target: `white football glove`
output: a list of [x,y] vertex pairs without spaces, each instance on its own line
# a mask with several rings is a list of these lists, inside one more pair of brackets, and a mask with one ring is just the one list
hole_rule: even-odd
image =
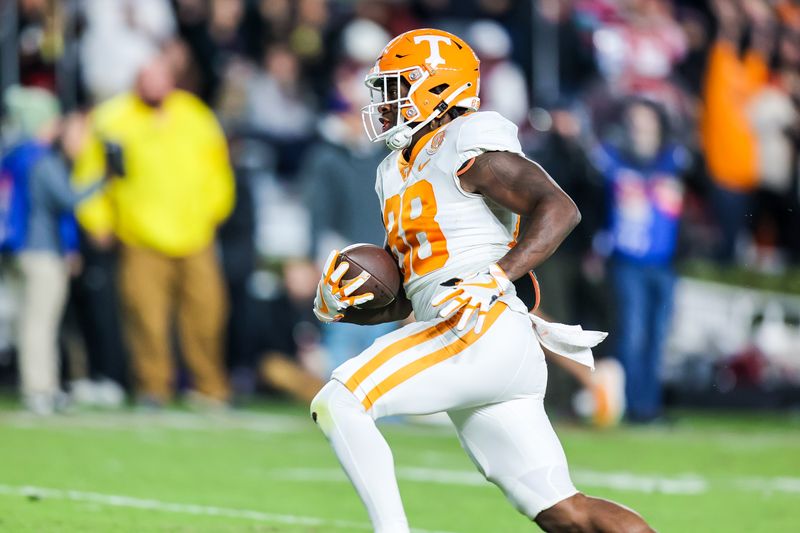
[[453,285],[435,296],[431,304],[435,307],[444,305],[438,313],[441,318],[449,318],[463,308],[463,313],[456,327],[459,331],[465,329],[471,317],[477,312],[477,319],[474,329],[475,333],[481,333],[487,313],[496,300],[513,286],[501,267],[494,263],[487,270],[456,281]]
[[318,284],[317,294],[314,301],[314,313],[320,321],[328,323],[340,320],[344,315],[343,311],[349,307],[361,305],[373,299],[373,293],[353,295],[371,275],[365,271],[355,278],[347,282],[344,286],[340,286],[340,282],[349,268],[349,263],[343,261],[335,268],[335,261],[339,254],[339,250],[333,250],[326,261],[321,279]]

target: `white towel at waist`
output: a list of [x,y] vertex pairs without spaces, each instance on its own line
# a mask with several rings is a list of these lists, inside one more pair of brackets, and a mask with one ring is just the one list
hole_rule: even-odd
[[569,325],[549,322],[533,314],[529,314],[536,335],[542,346],[555,353],[584,365],[594,370],[594,361],[591,349],[607,337],[608,333],[600,331],[585,330],[579,325]]

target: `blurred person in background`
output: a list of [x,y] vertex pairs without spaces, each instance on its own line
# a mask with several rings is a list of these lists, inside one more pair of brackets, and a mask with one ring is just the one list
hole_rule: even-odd
[[[800,264],[800,232],[792,229],[800,227],[800,118],[800,60],[800,4],[794,2],[783,16],[784,25],[779,46],[780,65],[776,82],[790,98],[795,108],[794,112],[795,122],[783,132],[792,142],[791,166],[793,179],[788,191],[782,202],[784,208],[779,219],[779,225],[782,230],[789,253],[789,259],[794,266]],[[782,6],[788,3],[782,1]]]
[[188,46],[199,73],[198,94],[204,101],[213,106],[217,103],[221,86],[224,82],[230,65],[249,50],[247,37],[243,32],[244,17],[246,12],[245,2],[241,0],[175,0],[175,7],[181,36]]
[[64,11],[59,0],[12,0],[17,2],[18,55],[20,71],[20,81],[23,86],[33,86],[43,88],[55,93],[56,87],[56,64],[61,56],[64,48],[63,19]]
[[[532,48],[529,43],[532,30],[531,4],[512,0],[474,0],[475,18],[480,19],[491,19],[502,25],[511,38],[512,45],[511,60],[518,65],[523,66],[532,65]],[[463,14],[463,2],[451,2]]]
[[647,96],[662,103],[671,114],[682,114],[684,107],[683,96],[671,79],[674,69],[686,55],[688,47],[687,38],[674,16],[672,4],[666,0],[624,0],[617,3],[617,12],[613,18],[597,28],[593,36],[597,64],[600,72],[608,84],[612,95],[619,97],[627,95]]
[[[539,43],[533,42],[533,52],[535,57],[543,55],[552,60],[555,51],[557,78],[542,81],[557,82],[558,94],[562,97],[574,97],[597,75],[590,28],[586,21],[587,17],[585,11],[576,10],[576,4],[587,4],[576,0],[540,0],[536,4],[539,31],[555,34],[555,47],[546,41]],[[545,50],[536,49],[543,46]]]
[[277,172],[284,177],[294,175],[301,157],[313,134],[315,114],[315,101],[313,95],[301,75],[299,59],[289,47],[283,44],[275,44],[267,47],[264,53],[262,69],[248,82],[244,120],[259,134],[263,135],[274,148],[278,157]]
[[[452,24],[453,19],[457,18],[459,11],[457,3],[452,0],[417,0],[410,3],[413,9],[413,13],[419,21],[424,21],[434,27],[439,27],[445,25]],[[418,24],[417,27],[425,27],[425,24]],[[471,12],[473,7],[471,4],[469,8]],[[380,2],[384,4],[389,2]]]
[[595,306],[587,305],[587,301],[595,301],[588,286],[592,281],[587,270],[592,250],[592,240],[603,224],[605,212],[602,203],[596,200],[602,196],[604,186],[602,178],[595,169],[584,146],[581,119],[576,109],[565,100],[551,105],[548,114],[548,130],[539,143],[532,151],[531,158],[552,172],[559,185],[575,202],[582,214],[582,221],[565,240],[557,251],[537,269],[537,276],[541,277],[542,308],[558,322],[587,324],[594,329],[609,330],[609,324],[600,323],[601,318],[597,316],[587,316]]
[[70,187],[68,165],[79,149],[85,135],[83,117],[73,116],[61,123],[58,102],[52,94],[42,89],[11,87],[4,95],[11,128],[20,136],[2,158],[2,249],[13,256],[20,284],[20,294],[17,338],[21,389],[25,406],[35,414],[47,415],[66,406],[66,398],[60,389],[59,358],[59,331],[68,290],[69,277],[80,267],[77,255],[77,230],[72,211],[79,203],[97,192],[105,185],[106,173],[96,183],[77,193]]
[[252,358],[252,343],[255,332],[259,329],[251,286],[258,258],[256,247],[256,232],[257,216],[252,183],[265,163],[258,156],[258,152],[253,153],[251,143],[245,139],[232,138],[229,143],[234,168],[235,186],[235,200],[233,208],[229,216],[219,229],[217,237],[230,308],[226,330],[226,360],[230,373],[233,395],[244,396],[251,394],[255,387],[255,365]]
[[[375,23],[382,27],[391,35],[396,35],[414,28],[419,27],[424,23],[414,12],[423,2],[396,2],[392,0],[358,0],[354,3],[353,11],[356,18],[365,19]],[[427,24],[433,24],[429,18],[425,18]]]
[[[541,298],[540,315],[549,320],[570,324],[581,323],[598,330],[610,330],[612,325],[607,318],[609,310],[602,269],[592,249],[592,238],[602,227],[605,215],[605,207],[597,198],[602,198],[604,190],[603,179],[595,169],[584,146],[580,116],[576,108],[565,101],[560,101],[550,107],[548,114],[549,128],[540,143],[533,151],[531,158],[550,171],[559,185],[574,200],[582,215],[581,222],[551,257],[537,268]],[[592,423],[604,427],[618,423],[624,411],[624,384],[623,372],[618,362],[610,358],[596,360],[595,372],[566,358],[551,355],[545,352],[550,369],[561,368],[575,380],[567,382],[560,378],[563,374],[553,371],[547,397],[552,404],[570,403],[579,415],[591,419]]]
[[87,28],[81,40],[80,54],[85,82],[94,102],[98,103],[128,90],[132,87],[140,65],[174,35],[176,26],[169,0],[85,0],[83,4],[83,12],[87,22]]
[[779,32],[776,64],[769,83],[754,97],[748,113],[757,141],[758,156],[759,187],[755,197],[754,236],[755,246],[750,250],[756,254],[752,259],[759,268],[774,272],[784,269],[788,260],[799,258],[800,246],[800,198],[797,194],[797,145],[800,132],[800,41],[800,28],[786,24]]
[[496,22],[489,20],[481,20],[470,25],[467,31],[466,39],[481,59],[481,96],[483,109],[498,112],[519,127],[527,124],[528,109],[528,88],[524,73],[520,67],[510,60],[512,49],[511,39],[505,28]]
[[330,31],[332,30],[330,18],[330,2],[326,0],[296,0],[294,3],[296,7],[296,18],[294,26],[288,40],[291,50],[296,54],[301,63],[309,83],[314,87],[318,94],[323,94],[330,74],[330,62],[326,61],[326,46]]
[[674,16],[671,3],[665,0],[626,0],[619,2],[616,17],[594,31],[594,39],[596,58],[600,71],[611,85],[615,93],[629,94],[636,93],[657,94],[663,98],[670,96],[669,79],[675,66],[687,52],[687,38]]
[[256,60],[261,57],[265,43],[274,42],[285,42],[289,40],[293,25],[293,17],[292,2],[288,0],[257,0],[248,3],[249,9],[246,13],[243,25],[248,44],[249,56]]
[[[676,9],[679,16],[678,20],[686,37],[687,50],[683,60],[675,68],[676,77],[680,80],[680,84],[688,90],[688,96],[691,100],[689,110],[692,115],[692,120],[696,121],[696,114],[700,106],[700,96],[702,92],[705,70],[708,57],[708,52],[714,37],[712,30],[712,21],[710,15],[699,6],[688,6],[684,5]],[[692,135],[696,137],[696,124],[693,123]]]
[[[80,39],[80,64],[86,91],[93,103],[99,103],[131,89],[142,63],[157,52],[162,46],[166,46],[167,56],[180,73],[182,86],[193,87],[197,85],[195,72],[187,67],[185,44],[174,39],[177,29],[172,7],[169,0],[88,0],[82,3],[82,12],[87,25]],[[119,312],[119,296],[117,292],[117,251],[98,245],[82,231],[81,246],[84,269],[73,285],[71,309],[75,311],[78,325],[83,333],[88,362],[88,379],[79,379],[72,384],[74,398],[78,404],[111,407],[120,405],[124,398],[121,385],[128,382],[127,359]]]
[[613,287],[617,314],[617,354],[625,370],[627,417],[631,422],[645,423],[657,420],[662,415],[662,398],[659,371],[671,320],[675,279],[672,265],[675,255],[683,201],[683,188],[681,177],[688,163],[688,154],[683,147],[670,141],[665,111],[655,103],[641,99],[632,99],[623,104],[620,136],[616,139],[608,139],[595,151],[595,163],[605,178],[608,202],[608,230],[597,240],[600,253],[609,257],[609,277]]
[[[342,34],[344,57],[335,70],[329,111],[318,123],[319,139],[309,148],[298,175],[311,216],[311,252],[313,256],[324,259],[323,254],[332,247],[339,249],[349,243],[368,243],[381,245],[384,239],[380,206],[372,202],[360,203],[365,186],[371,186],[375,178],[375,169],[387,154],[384,148],[369,141],[363,134],[361,108],[369,103],[363,83],[367,65],[373,61],[389,38],[388,34],[374,22],[358,19],[349,24]],[[328,372],[368,347],[375,339],[397,327],[394,323],[360,326],[354,324],[338,323],[322,328],[323,344],[328,355]]]
[[85,368],[72,372],[70,387],[71,399],[75,405],[109,408],[120,408],[125,402],[125,387],[129,382],[127,353],[121,326],[119,297],[116,280],[117,266],[116,250],[99,247],[79,227],[79,246],[81,261],[80,272],[70,285],[70,296],[65,314],[71,320],[67,325],[78,333],[67,346],[74,346],[85,354]]
[[307,405],[325,384],[313,370],[320,371],[320,325],[312,311],[319,272],[312,261],[291,259],[284,262],[282,269],[283,279],[283,289],[273,298],[260,303],[258,315],[269,327],[259,327],[255,349],[261,381],[269,387]]
[[170,328],[176,311],[182,353],[192,376],[188,399],[201,406],[220,407],[228,400],[228,386],[223,365],[224,324],[227,313],[227,301],[214,243],[216,231],[231,211],[234,198],[234,182],[225,138],[211,110],[193,95],[174,89],[172,72],[163,56],[155,56],[140,69],[134,91],[120,95],[96,108],[91,115],[95,137],[77,159],[73,178],[79,183],[91,183],[99,178],[114,158],[103,159],[103,146],[120,146],[115,164],[121,177],[102,195],[88,201],[78,212],[79,220],[96,242],[109,247],[115,235],[120,243],[119,278],[124,320],[140,406],[161,407],[173,397],[174,375]]
[[[711,5],[718,22],[718,33],[710,53],[706,73],[700,131],[707,168],[712,181],[711,201],[721,234],[715,258],[722,263],[732,263],[736,258],[737,242],[745,227],[752,208],[753,192],[759,184],[760,163],[758,140],[748,113],[755,98],[766,86],[769,74],[768,68],[775,28],[771,7],[761,0],[712,0]],[[739,48],[748,26],[750,27],[749,48],[740,57]]]

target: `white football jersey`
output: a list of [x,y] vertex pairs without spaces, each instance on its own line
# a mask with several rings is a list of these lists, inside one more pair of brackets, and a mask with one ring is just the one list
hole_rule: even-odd
[[[495,112],[476,112],[461,116],[423,137],[415,146],[407,162],[399,150],[386,157],[377,170],[376,190],[380,201],[388,243],[404,275],[404,286],[418,320],[429,320],[436,316],[437,311],[429,303],[441,290],[440,283],[481,271],[504,256],[514,244],[519,230],[519,216],[482,196],[464,191],[457,173],[466,162],[487,151],[507,151],[522,155],[515,125]],[[526,312],[525,306],[512,294],[502,297],[512,309]]]

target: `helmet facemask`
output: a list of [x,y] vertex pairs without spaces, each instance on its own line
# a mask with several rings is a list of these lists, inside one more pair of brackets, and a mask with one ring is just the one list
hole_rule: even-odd
[[[421,123],[412,128],[411,124],[421,120],[421,114],[412,97],[421,84],[429,77],[428,71],[418,67],[411,67],[406,69],[381,72],[367,75],[365,82],[370,91],[370,104],[362,108],[362,121],[368,137],[373,143],[385,139],[387,144],[393,150],[405,148],[413,135],[421,127]],[[380,120],[382,115],[380,110],[386,106],[392,106],[395,117],[395,124],[385,125]],[[402,87],[409,87],[405,96],[401,96]],[[392,88],[396,91],[393,98],[389,98]]]

